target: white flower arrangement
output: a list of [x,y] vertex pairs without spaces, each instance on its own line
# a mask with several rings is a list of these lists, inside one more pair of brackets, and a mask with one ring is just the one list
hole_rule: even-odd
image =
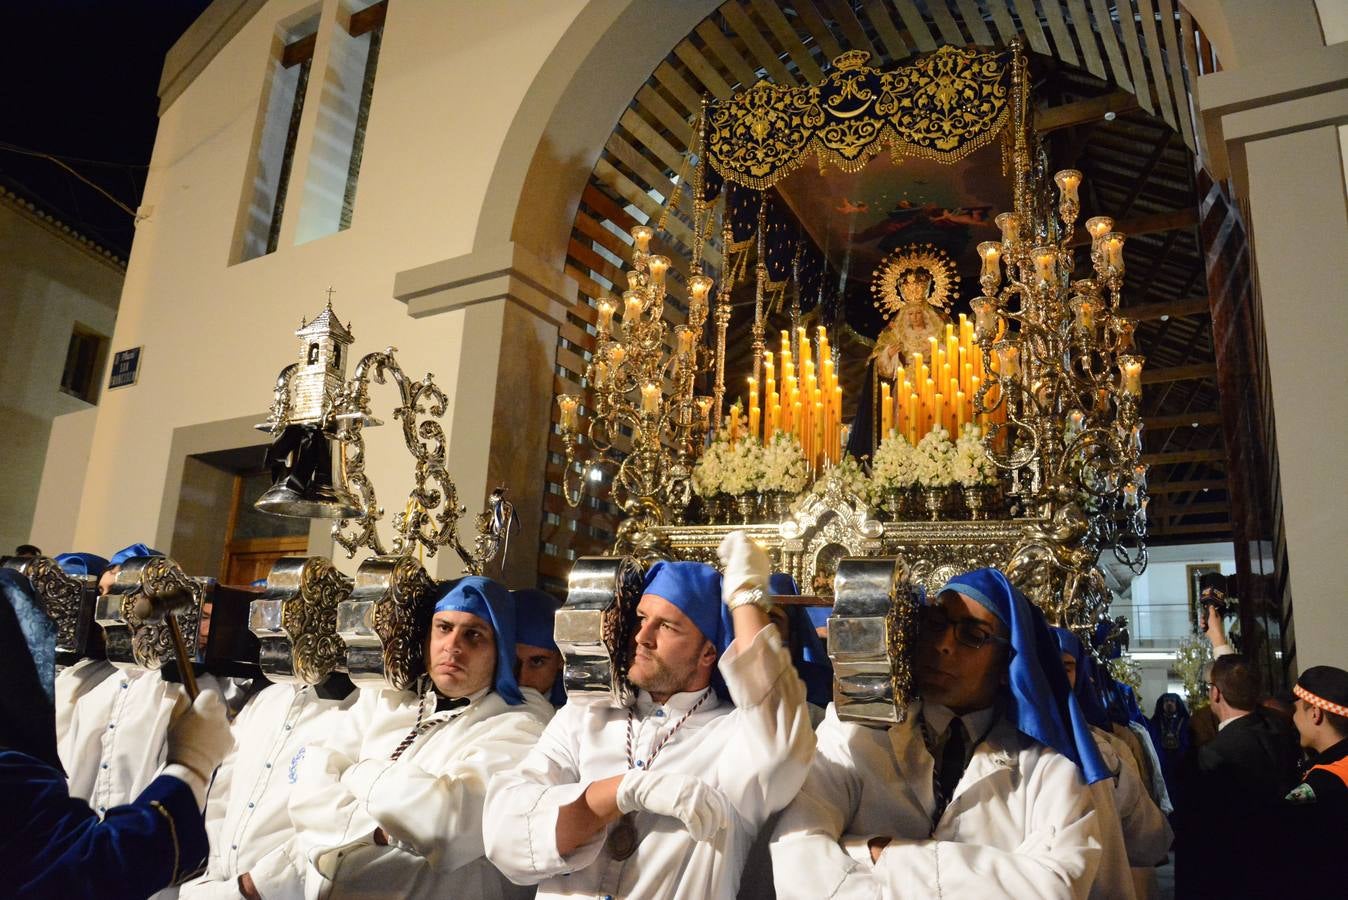
[[830,475],[839,479],[844,489],[860,498],[867,503],[871,503],[872,483],[857,459],[850,455],[844,455],[839,463],[823,473],[815,482],[812,488],[813,493],[825,494]]
[[872,483],[877,490],[891,490],[910,488],[918,482],[918,475],[914,457],[915,450],[905,437],[892,429],[874,453],[872,461]]
[[998,480],[998,471],[984,447],[982,430],[974,423],[966,423],[955,443],[951,465],[953,480],[960,485],[967,487],[989,484],[995,484]]
[[956,449],[950,440],[948,431],[943,428],[934,428],[922,438],[914,449],[913,458],[919,485],[928,488],[946,487],[954,483],[953,464]]
[[724,492],[736,496],[740,496],[758,490],[763,474],[764,455],[762,446],[757,439],[745,437],[730,445],[730,451],[723,461],[721,487]]
[[759,489],[765,491],[781,491],[795,494],[804,489],[808,481],[808,470],[803,450],[794,434],[778,431],[762,449],[762,476]]
[[722,431],[717,437],[704,451],[693,468],[692,479],[694,490],[699,496],[709,497],[725,492],[724,482],[728,459],[733,455],[733,446],[729,440],[727,432]]

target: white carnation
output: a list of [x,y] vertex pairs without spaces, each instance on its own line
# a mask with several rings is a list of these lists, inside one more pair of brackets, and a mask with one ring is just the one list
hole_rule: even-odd
[[953,465],[955,449],[945,428],[934,428],[922,438],[914,449],[913,457],[918,483],[924,487],[932,488],[949,486],[954,482]]
[[917,483],[918,476],[914,455],[915,450],[902,435],[891,429],[874,454],[872,462],[872,482],[878,490],[890,490],[908,488]]
[[747,494],[759,490],[763,472],[763,448],[757,439],[745,437],[730,445],[730,452],[725,459],[721,485],[723,491],[736,496]]
[[996,483],[998,479],[998,471],[988,454],[984,445],[982,431],[974,423],[967,423],[955,444],[952,462],[952,474],[955,481],[961,485],[971,487],[979,485]]
[[699,496],[708,497],[725,492],[724,483],[727,459],[733,452],[732,446],[723,433],[706,448],[693,469],[692,478],[694,490]]
[[804,489],[808,481],[808,469],[802,448],[794,435],[780,431],[775,434],[770,442],[762,448],[762,469],[761,490],[797,493]]
[[[845,489],[867,503],[871,501],[872,484],[870,479],[855,457],[845,454],[839,463],[831,468],[831,473],[840,479]],[[818,494],[825,494],[827,482],[830,472],[828,470],[816,480],[812,490]]]

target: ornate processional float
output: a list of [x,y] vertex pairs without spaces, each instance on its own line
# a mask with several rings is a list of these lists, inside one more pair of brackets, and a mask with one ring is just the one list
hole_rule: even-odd
[[[1103,216],[1088,218],[1079,241],[1081,172],[1048,172],[1047,154],[1030,126],[1029,65],[1017,41],[1009,54],[944,47],[906,66],[877,71],[864,52],[846,52],[819,84],[792,88],[763,81],[722,101],[705,101],[675,190],[656,220],[634,227],[625,291],[596,305],[596,345],[586,368],[583,392],[557,397],[566,463],[563,491],[572,507],[609,471],[612,497],[622,516],[612,553],[635,561],[581,560],[572,575],[572,599],[559,615],[558,639],[591,676],[571,682],[621,694],[623,607],[632,602],[632,564],[664,557],[716,562],[715,549],[729,529],[743,528],[819,603],[833,602],[829,652],[840,665],[836,696],[859,718],[891,722],[907,690],[905,649],[912,623],[894,599],[906,583],[930,592],[958,573],[983,564],[1002,567],[1052,621],[1088,633],[1106,617],[1110,596],[1096,563],[1107,552],[1139,574],[1146,567],[1147,503],[1139,410],[1143,358],[1133,351],[1133,322],[1119,311],[1125,237]],[[956,171],[971,182],[969,157],[999,147],[997,180],[1006,206],[994,216],[989,205],[940,206],[897,189],[919,187],[904,167]],[[672,273],[681,268],[652,246],[673,215],[690,231],[683,325]],[[737,348],[730,327],[737,309],[748,322]],[[707,258],[720,253],[716,279]]]

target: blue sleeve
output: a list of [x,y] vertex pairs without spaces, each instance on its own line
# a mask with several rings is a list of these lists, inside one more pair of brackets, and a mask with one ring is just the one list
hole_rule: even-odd
[[0,750],[0,791],[7,800],[0,810],[0,871],[21,897],[57,897],[144,898],[161,889],[193,877],[203,869],[208,846],[203,821],[190,788],[176,778],[161,776],[149,785],[134,802],[110,809],[102,822],[84,801],[69,796],[65,776],[58,770],[24,753]]

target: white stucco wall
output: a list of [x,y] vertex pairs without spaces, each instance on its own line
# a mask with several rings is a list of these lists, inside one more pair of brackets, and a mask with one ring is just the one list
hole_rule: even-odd
[[32,525],[53,419],[61,415],[91,408],[90,404],[59,389],[74,324],[106,336],[112,333],[123,274],[117,265],[14,200],[0,198],[0,364],[0,421],[4,422],[3,463],[0,467],[0,553],[9,554],[18,543],[35,542],[46,552],[59,552],[67,547],[41,542]]
[[[512,118],[541,64],[583,4],[581,0],[477,2],[391,0],[368,127],[352,228],[296,245],[296,228],[319,107],[315,90],[324,78],[337,1],[324,1],[308,101],[300,129],[290,195],[277,253],[233,265],[228,265],[274,36],[280,24],[296,21],[317,7],[293,0],[268,3],[239,31],[162,115],[143,203],[153,211],[137,229],[113,349],[144,345],[145,360],[138,385],[108,394],[98,416],[73,542],[83,549],[113,549],[134,540],[161,540],[173,532],[164,476],[173,429],[262,413],[269,406],[275,374],[296,356],[295,327],[322,307],[326,287],[334,288],[333,306],[356,335],[355,356],[392,345],[412,378],[432,370],[451,401],[475,384],[456,380],[465,310],[414,321],[391,295],[394,273],[469,251],[486,186]],[[410,482],[410,464],[394,426],[370,431],[369,471],[390,516],[400,509]],[[452,474],[482,483],[485,473],[459,473],[451,459]],[[375,403],[391,410],[394,393],[389,387]],[[466,494],[461,499],[475,510],[480,498]]]

